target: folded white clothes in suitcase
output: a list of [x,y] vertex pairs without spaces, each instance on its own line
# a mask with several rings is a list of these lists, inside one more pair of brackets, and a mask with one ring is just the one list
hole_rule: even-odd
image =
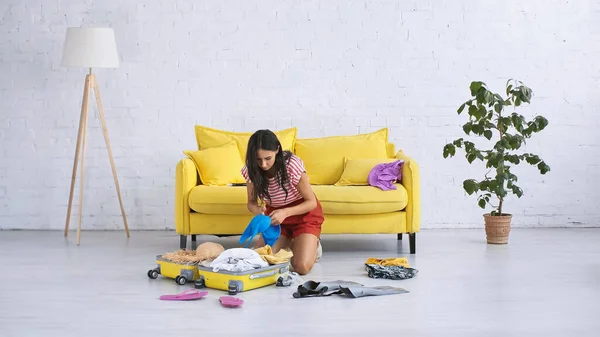
[[214,260],[210,263],[210,267],[212,267],[214,272],[222,270],[233,272],[239,272],[268,267],[268,263],[262,259],[260,255],[254,250],[247,248],[232,248],[224,251]]

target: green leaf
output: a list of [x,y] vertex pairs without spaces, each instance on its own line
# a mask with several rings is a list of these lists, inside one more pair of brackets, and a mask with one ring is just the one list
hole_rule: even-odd
[[455,155],[455,146],[452,144],[446,144],[443,149],[443,157],[446,158],[449,156],[451,157]]
[[532,95],[531,89],[525,86],[521,86],[520,89],[520,97],[523,102],[530,103],[531,93]]
[[515,150],[519,149],[524,141],[524,139],[522,136],[518,135],[510,135],[512,136],[508,137],[511,149]]
[[502,151],[510,147],[510,143],[509,142],[506,138],[503,138],[497,142],[494,147],[495,150],[498,151]]
[[512,124],[512,120],[511,117],[500,117],[499,120],[501,126],[503,130],[507,130]]
[[469,163],[472,163],[476,158],[477,160],[477,155],[474,153],[470,153],[467,155],[467,159]]
[[466,105],[466,103],[463,103],[459,108],[457,111],[457,112],[460,116],[461,113],[464,109]]
[[470,84],[470,88],[471,94],[472,96],[476,96],[476,95],[484,84],[483,82],[479,81],[474,81]]
[[536,116],[538,117],[535,117],[534,121],[537,127],[537,129],[536,131],[538,132],[544,129],[548,124],[548,120],[545,118],[541,116]]
[[545,163],[543,161],[539,163],[538,166],[537,166],[540,171],[541,174],[545,174],[550,171],[550,167]]
[[466,152],[471,152],[475,147],[474,148],[474,143],[467,141],[464,142],[464,147]]
[[491,130],[485,130],[484,133],[485,138],[488,138],[486,139],[491,140],[492,136],[493,135]]
[[523,194],[523,190],[519,187],[518,186],[513,184],[510,188],[511,188],[513,195],[514,193],[517,197],[521,198]]
[[468,135],[470,134],[472,125],[471,124],[469,121],[468,123],[464,124],[463,127],[463,131]]
[[478,110],[477,106],[471,105],[468,110],[468,114],[472,117],[475,118],[477,118],[477,114],[479,110]]
[[458,147],[461,147],[463,143],[463,138],[459,138],[459,139],[454,140],[452,144]]
[[501,113],[503,108],[503,105],[501,103],[497,103],[494,107],[494,108],[497,113]]
[[487,109],[482,104],[479,109],[477,113],[476,114],[477,119],[480,119],[485,117],[488,113]]
[[488,91],[486,91],[484,96],[485,98],[485,102],[488,103],[489,106],[493,105],[495,102],[495,98],[494,94]]
[[493,153],[488,156],[488,160],[486,166],[486,168],[497,167],[498,161],[499,161],[499,157]]
[[538,164],[541,160],[537,155],[531,155],[527,154],[529,155],[525,155],[525,158],[526,162],[532,165],[534,165]]
[[484,209],[486,204],[486,200],[484,199],[479,199],[478,204],[480,208]]
[[524,117],[516,113],[513,113],[511,116],[511,121],[515,128],[519,133],[523,133],[524,128],[524,124],[525,120]]
[[497,188],[496,193],[499,197],[503,198],[507,195],[507,191],[502,187],[504,186]]
[[475,180],[471,179],[468,179],[463,182],[463,187],[468,194],[471,195],[476,192],[478,188],[477,183]]

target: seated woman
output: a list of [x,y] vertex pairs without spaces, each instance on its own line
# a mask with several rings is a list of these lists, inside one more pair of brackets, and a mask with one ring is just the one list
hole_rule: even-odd
[[[303,161],[297,156],[288,151],[282,151],[280,142],[275,134],[269,130],[258,130],[250,137],[247,150],[245,164],[241,171],[247,182],[247,191],[248,195],[247,208],[254,214],[263,214],[271,216],[271,225],[281,225],[281,235],[272,248],[274,254],[283,248],[290,248],[293,253],[291,263],[293,270],[302,275],[307,274],[321,257],[322,251],[320,243],[321,226],[324,220],[322,208],[310,185]],[[259,199],[265,202],[266,206],[258,206]]]

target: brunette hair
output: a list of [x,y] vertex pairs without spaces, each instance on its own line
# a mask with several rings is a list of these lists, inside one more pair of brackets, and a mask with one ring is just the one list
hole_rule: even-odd
[[268,191],[268,179],[265,171],[260,168],[258,164],[257,155],[257,150],[277,151],[274,164],[275,176],[279,185],[285,192],[287,199],[288,193],[286,186],[289,180],[287,172],[286,165],[292,154],[290,151],[282,151],[280,142],[275,134],[267,129],[257,131],[249,138],[245,163],[248,170],[248,175],[254,187],[253,192],[254,199],[270,200],[270,195]]

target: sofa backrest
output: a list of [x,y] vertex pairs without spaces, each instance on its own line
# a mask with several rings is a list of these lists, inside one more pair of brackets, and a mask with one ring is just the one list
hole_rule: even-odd
[[[395,145],[388,142],[388,128],[383,128],[374,132],[347,136],[334,136],[315,138],[297,138],[297,127],[285,129],[274,131],[281,143],[284,150],[290,150],[302,159],[310,179],[310,183],[316,185],[332,185],[339,181],[348,160],[373,159],[380,159],[384,161],[395,156]],[[218,185],[225,185],[244,181],[240,172],[246,157],[247,144],[252,132],[235,132],[194,125],[198,151],[184,151],[185,154],[193,160],[204,183]],[[223,167],[225,157],[230,158],[229,165],[241,167],[224,172]],[[212,155],[224,160],[216,160],[208,156],[210,151],[216,152]],[[233,156],[238,156],[232,152],[239,152],[240,160],[233,160]],[[237,145],[237,151],[235,145],[231,150],[232,143]]]
[[297,138],[295,144],[294,151],[304,162],[311,184],[320,185],[332,185],[336,183],[342,175],[346,159],[380,159],[384,160],[389,158],[388,131],[387,127],[374,132],[348,136],[335,136],[316,138]]

